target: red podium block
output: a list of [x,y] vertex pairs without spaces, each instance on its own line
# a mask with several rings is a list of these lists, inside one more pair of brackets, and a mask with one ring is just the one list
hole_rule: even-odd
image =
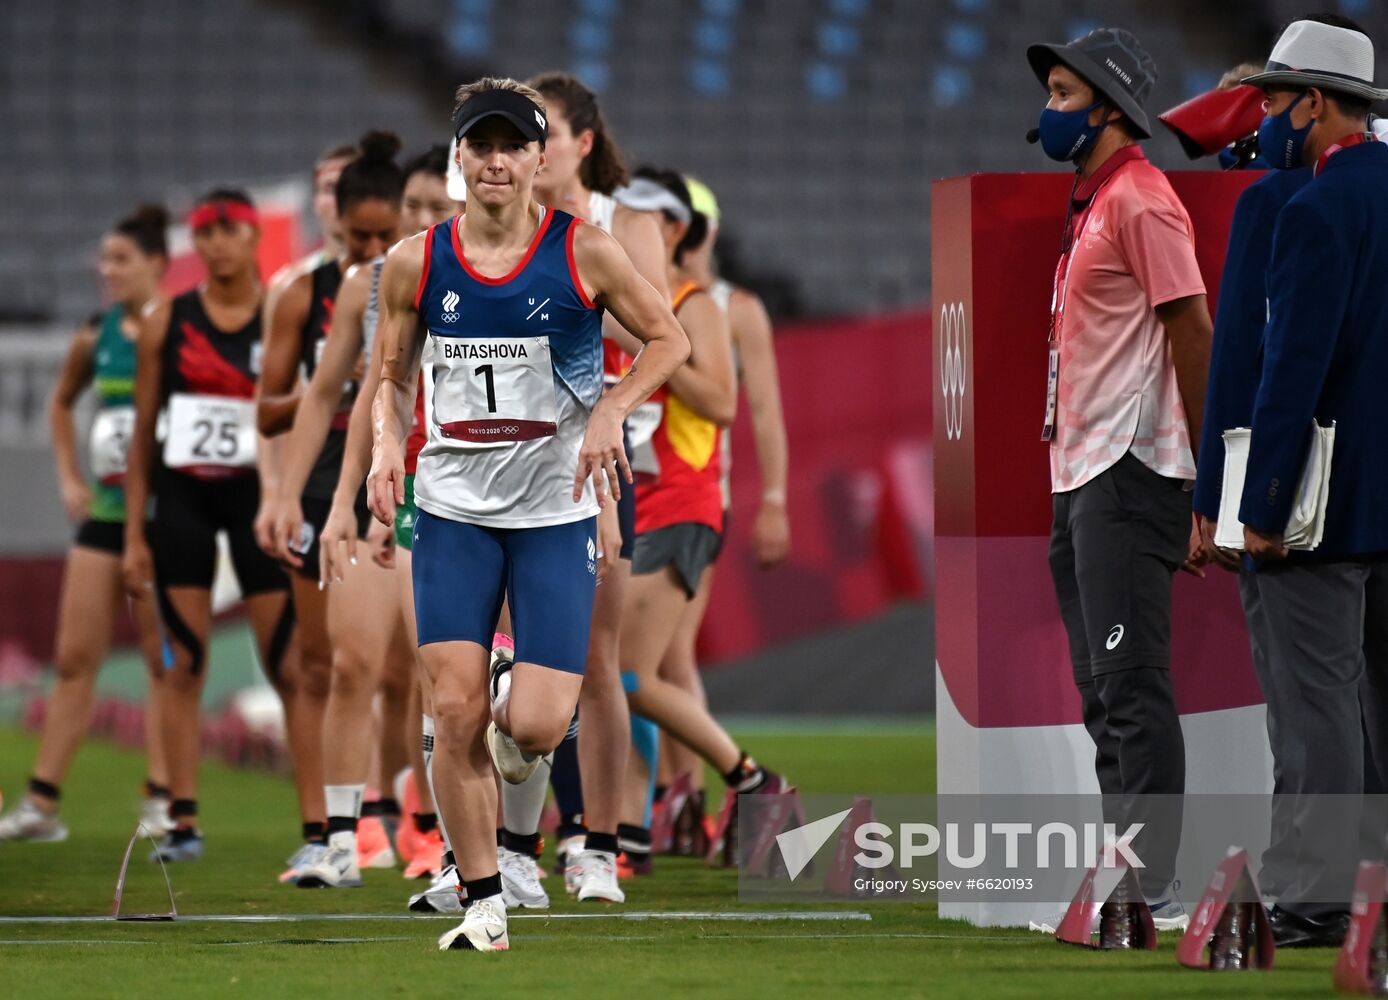
[[[1177,961],[1186,967],[1198,969],[1271,969],[1275,958],[1275,947],[1271,928],[1256,877],[1250,869],[1248,851],[1232,847],[1226,858],[1216,869],[1177,948]],[[1231,948],[1230,937],[1235,939]]]
[[1364,862],[1360,864],[1351,910],[1351,925],[1336,964],[1333,981],[1336,989],[1341,992],[1365,995],[1382,995],[1388,991],[1388,927],[1384,926],[1388,915],[1385,911],[1385,900],[1388,895],[1388,866],[1380,862]]

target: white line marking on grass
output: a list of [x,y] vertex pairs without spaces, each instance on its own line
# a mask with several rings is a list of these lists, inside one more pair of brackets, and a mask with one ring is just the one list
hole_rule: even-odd
[[[859,911],[612,911],[584,913],[508,913],[508,920],[541,920],[703,921],[720,922],[805,921],[815,922],[872,921],[871,914]],[[408,921],[457,919],[457,914],[336,914],[234,914],[178,915],[176,923],[298,923],[322,921]],[[0,925],[105,923],[114,922],[110,916],[0,916]]]

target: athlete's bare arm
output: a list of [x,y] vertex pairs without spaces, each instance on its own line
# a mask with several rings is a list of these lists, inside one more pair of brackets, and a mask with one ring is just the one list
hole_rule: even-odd
[[691,349],[689,361],[673,374],[668,383],[668,389],[697,414],[721,427],[728,427],[736,416],[737,386],[727,318],[712,297],[705,293],[696,293],[688,298],[681,307],[678,319],[689,338]]
[[416,381],[424,342],[415,300],[423,268],[425,241],[430,238],[432,230],[426,230],[395,245],[388,253],[380,281],[381,318],[378,333],[381,355],[380,382],[372,405],[373,445],[372,465],[368,478],[368,504],[373,515],[384,524],[393,526],[396,505],[404,502],[403,441],[409,429]]
[[371,268],[359,265],[349,269],[338,291],[330,330],[313,375],[300,397],[281,460],[280,495],[296,497],[302,493],[315,460],[326,441],[333,417],[341,403],[344,385],[351,378],[362,348],[361,320],[370,294]]
[[730,328],[742,363],[743,379],[754,432],[756,454],[762,487],[761,503],[753,531],[753,544],[760,566],[770,568],[790,554],[790,528],[786,513],[788,474],[788,449],[771,321],[761,300],[756,294],[739,288],[734,290],[729,303]]
[[279,295],[272,310],[264,313],[266,324],[261,369],[257,387],[257,423],[259,432],[269,437],[285,433],[292,426],[302,390],[298,373],[304,325],[310,312],[312,289],[312,273],[304,273],[297,276]]
[[[657,291],[668,299],[666,251],[656,218],[651,212],[639,212],[618,204],[613,212],[612,235],[631,260],[638,273],[650,283]],[[610,313],[604,314],[603,327],[604,336],[612,340],[626,353],[634,356],[641,350],[642,343],[622,327]]]
[[49,402],[48,411],[51,437],[62,500],[69,518],[76,523],[85,517],[90,498],[90,491],[83,477],[77,457],[74,406],[76,401],[91,382],[94,374],[93,362],[98,333],[91,324],[84,323],[77,330],[70,345],[56,385]]
[[[574,255],[579,277],[589,298],[601,304],[644,345],[625,378],[603,396],[590,416],[575,477],[574,502],[581,500],[584,480],[604,469],[615,498],[620,496],[621,482],[633,482],[624,447],[623,421],[689,358],[689,339],[669,308],[668,300],[637,272],[629,257],[611,236],[591,226],[581,226],[574,233]],[[599,504],[605,504],[604,491],[598,483]]]
[[[349,421],[342,462],[329,515],[320,535],[320,578],[325,584],[343,580],[347,565],[356,563],[357,528],[354,510],[357,494],[365,479],[372,460],[372,410],[380,383],[383,343],[380,333],[384,320],[378,315],[377,329],[373,338],[372,354],[366,364]],[[414,402],[412,393],[409,406],[413,410]]]
[[145,524],[151,489],[150,480],[154,458],[156,424],[161,402],[163,351],[171,315],[171,304],[165,300],[148,306],[141,322],[137,340],[137,358],[134,397],[136,415],[127,460],[127,470],[124,482],[126,512],[123,569],[127,591],[138,598],[153,585],[153,567],[145,535]]

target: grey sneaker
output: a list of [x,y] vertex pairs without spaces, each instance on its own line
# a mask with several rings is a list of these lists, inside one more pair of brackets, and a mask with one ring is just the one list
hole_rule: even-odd
[[68,839],[69,831],[56,812],[50,814],[43,811],[26,796],[7,814],[0,818],[0,841],[61,842]]
[[1168,895],[1159,900],[1149,903],[1155,929],[1159,931],[1185,931],[1189,924],[1189,916],[1180,900],[1173,895]]
[[550,900],[540,881],[541,873],[534,860],[529,855],[497,846],[498,869],[503,886],[502,897],[508,909],[526,908],[531,909],[547,909],[550,905]]
[[202,834],[198,833],[188,836],[180,836],[178,831],[172,831],[166,835],[158,848],[149,855],[149,861],[154,862],[174,863],[201,860],[204,846]]

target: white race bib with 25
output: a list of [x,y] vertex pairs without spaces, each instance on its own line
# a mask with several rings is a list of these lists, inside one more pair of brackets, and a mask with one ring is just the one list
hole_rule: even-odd
[[502,447],[518,442],[553,436],[557,433],[557,408],[553,369],[548,337],[504,339],[467,339],[431,337],[431,375],[433,382],[431,418],[441,438],[463,443],[467,447]]
[[175,393],[170,396],[167,411],[167,434],[164,445],[164,462],[173,470],[199,467],[246,468],[254,465],[256,457],[255,401],[218,396]]
[[93,475],[101,484],[118,485],[127,470],[128,449],[134,426],[135,412],[132,406],[104,408],[98,412],[92,425],[89,442],[89,454]]

